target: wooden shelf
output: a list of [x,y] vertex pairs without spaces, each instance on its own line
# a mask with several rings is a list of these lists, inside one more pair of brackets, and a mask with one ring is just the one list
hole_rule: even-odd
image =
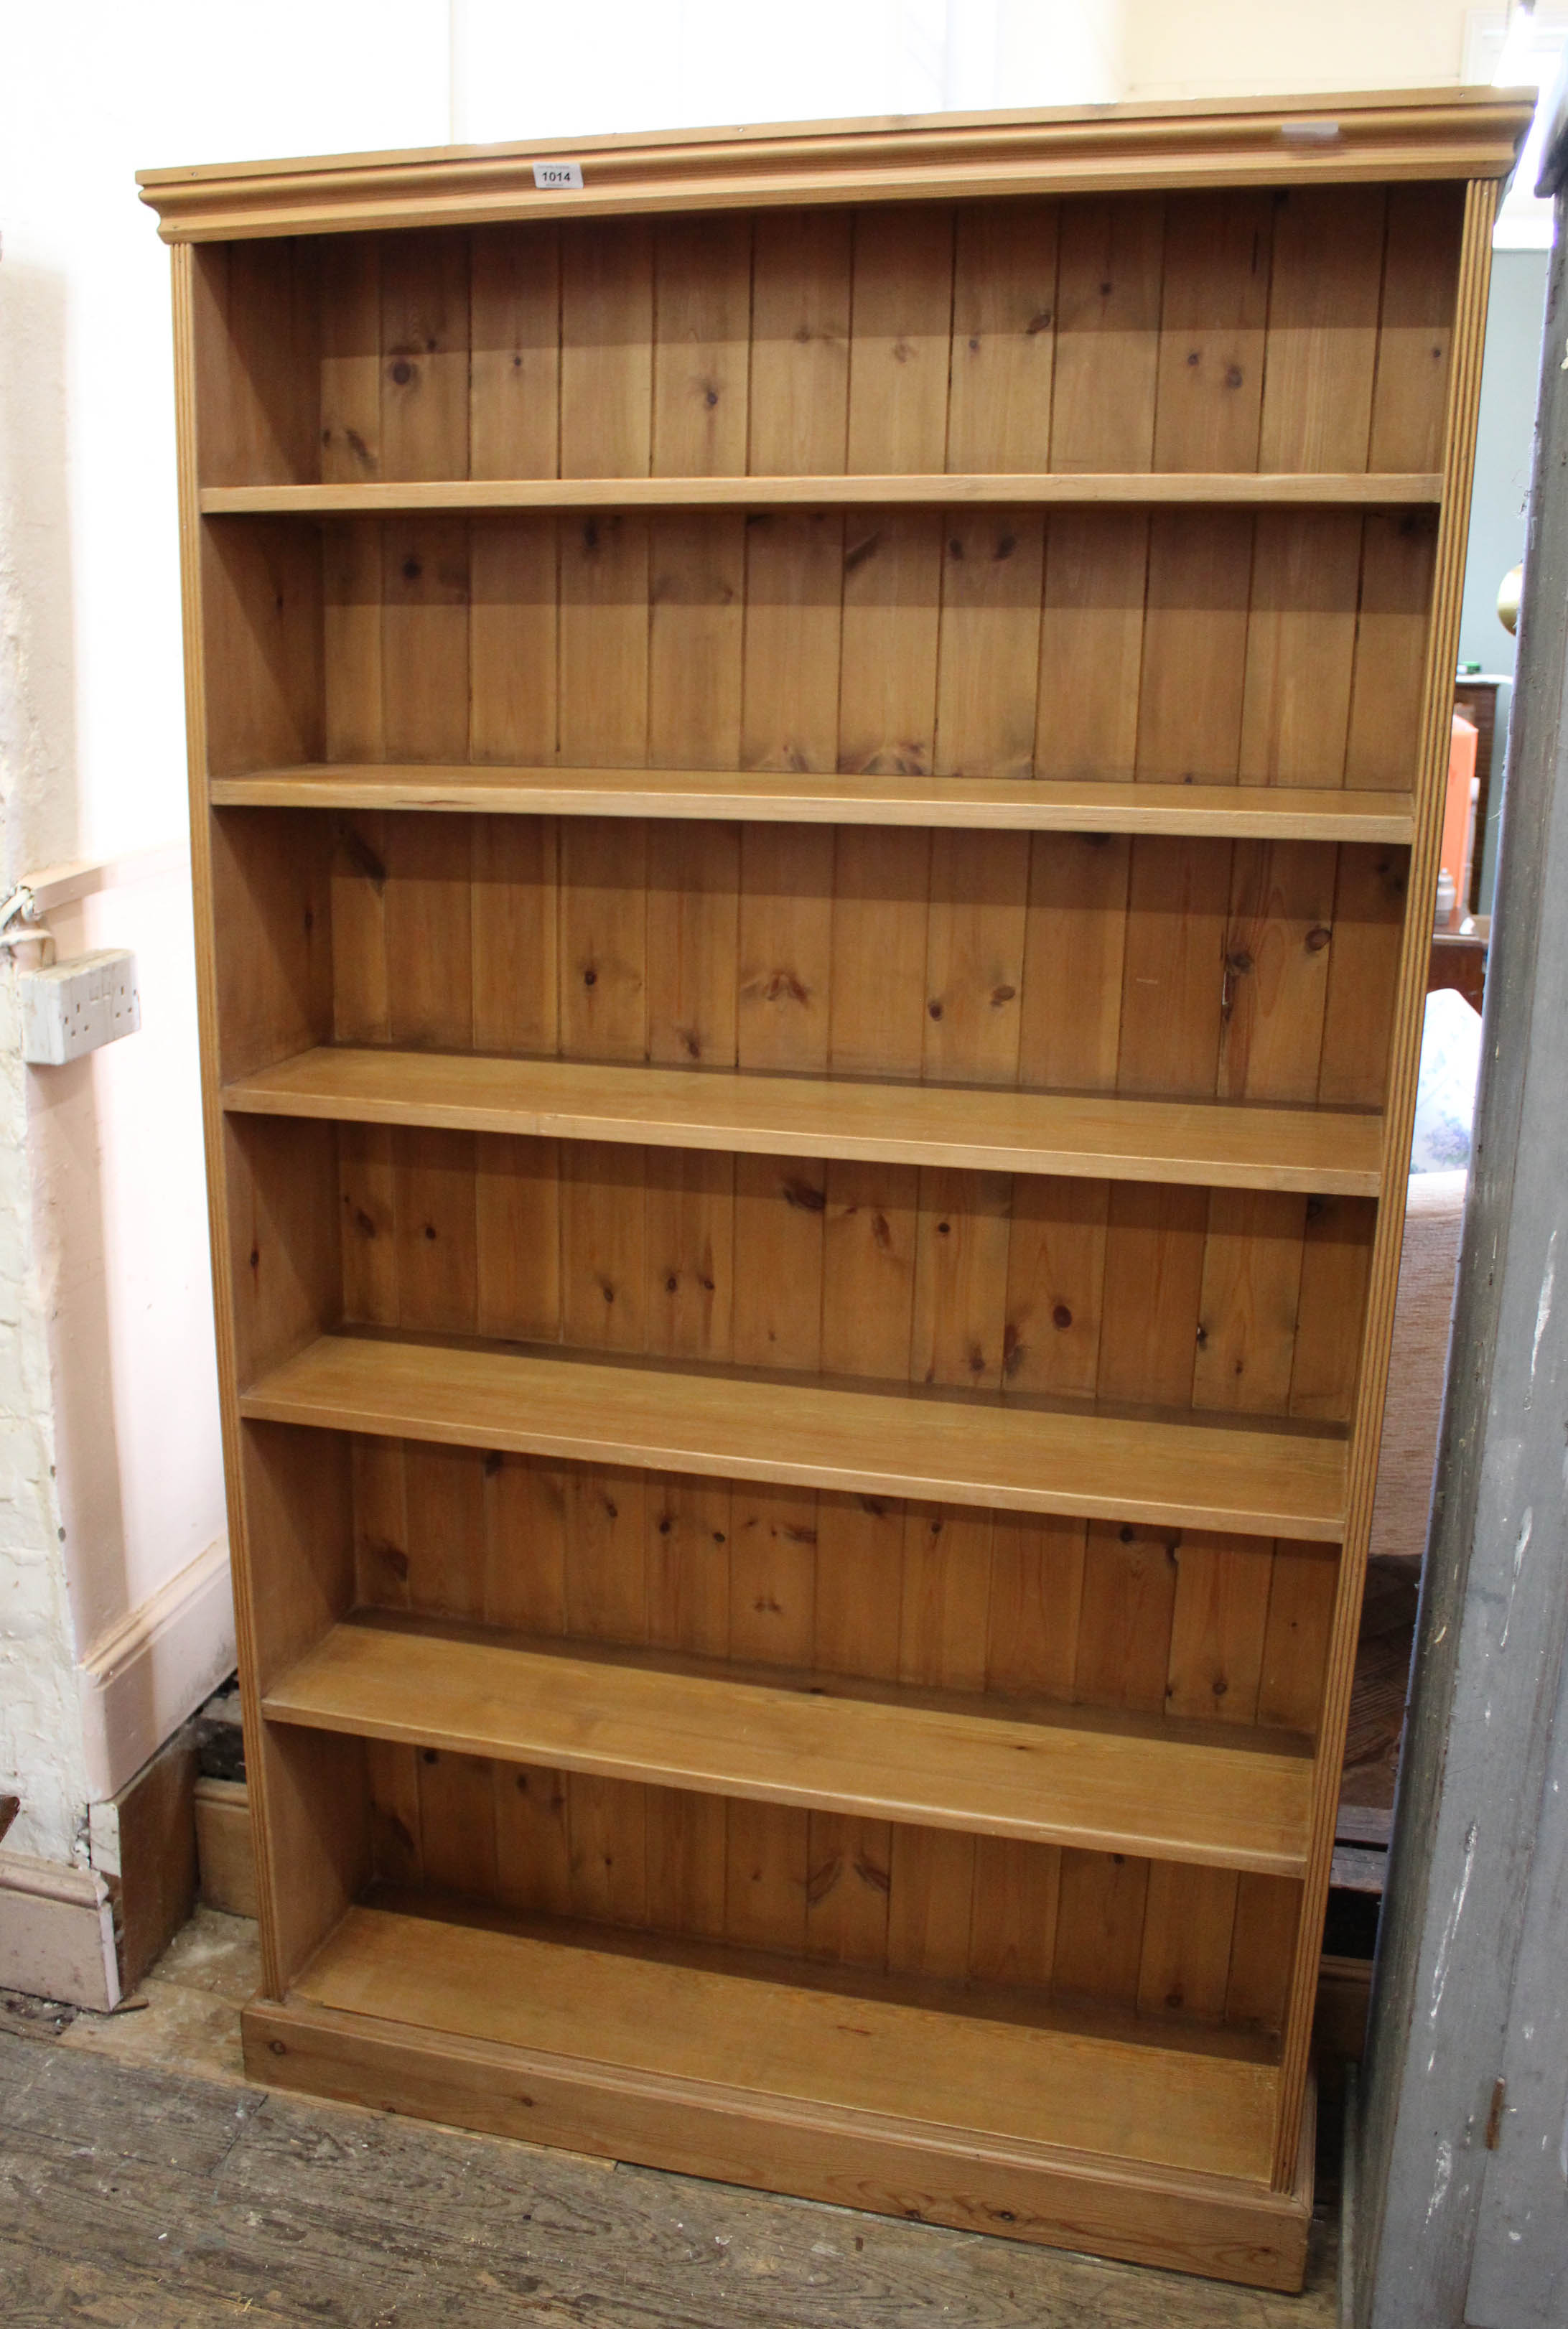
[[759,823],[866,824],[944,828],[1115,833],[1408,844],[1413,833],[1412,796],[1406,791],[1082,780],[801,774],[797,772],[432,765],[316,764],[213,778],[209,794],[214,806],[266,806],[732,820]]
[[336,1625],[266,1693],[269,1720],[426,1748],[881,1819],[1300,1879],[1305,1872],[1313,1771],[1308,1743],[1277,1732],[1090,1716],[1076,1709],[968,1712],[888,1694],[852,1695],[820,1676],[778,1683],[592,1652],[590,1645],[522,1647],[370,1621]]
[[321,1047],[237,1080],[224,1089],[223,1106],[232,1112],[773,1155],[792,1155],[1213,1186],[1375,1196],[1380,1185],[1381,1118],[1375,1115],[1264,1107],[1047,1095],[980,1087],[927,1086],[412,1051]]
[[1266,2183],[1278,2074],[1270,2049],[1238,2035],[1157,2025],[1116,2037],[1004,2015],[944,2012],[883,1994],[851,1976],[842,1989],[778,1977],[783,1970],[765,1957],[747,1967],[744,1951],[691,1951],[697,1963],[671,1962],[630,1934],[571,1942],[495,1921],[412,1913],[400,1906],[353,1906],[290,1987],[289,2004],[386,2025],[417,2025],[451,2039],[512,2048],[588,2068],[584,2056],[641,2081],[715,2081],[754,2107],[814,2105],[899,2124],[929,2117],[931,2092],[940,2092],[944,2121],[962,2139],[1030,2145],[1053,2141],[1082,2153]]
[[720,476],[634,476],[404,480],[396,482],[231,485],[203,487],[198,497],[202,514],[392,514],[411,511],[483,512],[526,509],[570,511],[610,508],[701,507],[757,509],[808,506],[1177,504],[1269,506],[1338,504],[1377,506],[1438,504],[1443,481],[1438,473],[1132,473],[1119,474],[1026,473]]
[[321,1336],[241,1393],[239,1410],[246,1418],[580,1460],[969,1504],[1337,1542],[1344,1528],[1346,1438],[1274,1422],[1221,1420],[1200,1414],[1153,1420],[983,1397],[763,1377],[349,1333]]

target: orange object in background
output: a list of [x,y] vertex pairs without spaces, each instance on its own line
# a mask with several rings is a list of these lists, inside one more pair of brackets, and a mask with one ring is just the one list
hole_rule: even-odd
[[1459,931],[1469,911],[1469,896],[1473,841],[1473,814],[1476,792],[1478,731],[1473,724],[1456,712],[1453,716],[1440,863],[1454,882],[1455,902],[1449,918],[1436,921],[1438,930]]

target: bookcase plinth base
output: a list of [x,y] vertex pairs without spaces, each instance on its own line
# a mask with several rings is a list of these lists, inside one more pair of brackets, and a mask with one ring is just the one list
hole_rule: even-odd
[[761,2190],[1286,2292],[1302,2288],[1312,2209],[1315,2089],[1308,2083],[1296,2185],[1289,2192],[1091,2155],[1044,2143],[1006,2143],[965,2130],[775,2098],[478,2039],[462,2038],[303,2002],[255,2000],[242,2016],[246,2071],[259,2084]]

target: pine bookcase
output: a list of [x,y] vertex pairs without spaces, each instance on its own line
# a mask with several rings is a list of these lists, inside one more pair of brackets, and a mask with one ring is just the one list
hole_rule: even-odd
[[[1529,108],[1479,92],[841,124],[146,173],[141,184],[173,246],[193,825],[217,1320],[264,1963],[246,2057],[265,2081],[821,2199],[1285,2287],[1300,2285],[1312,2190],[1310,2023],[1399,1255],[1495,203]],[[581,187],[537,191],[539,156],[581,165]]]

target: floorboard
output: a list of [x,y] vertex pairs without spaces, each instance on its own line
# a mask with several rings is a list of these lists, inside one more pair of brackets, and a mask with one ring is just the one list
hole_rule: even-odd
[[742,2329],[1326,2329],[1334,2321],[1335,2227],[1326,2215],[1316,2224],[1307,2295],[1293,2299],[850,2212],[257,2090],[238,2073],[237,2004],[254,1984],[254,1927],[201,1909],[138,1993],[137,2011],[101,2017],[0,1997],[0,2314],[10,2329],[80,2322],[99,2329],[201,2329],[234,2316],[259,2329],[710,2329],[719,2322]]

